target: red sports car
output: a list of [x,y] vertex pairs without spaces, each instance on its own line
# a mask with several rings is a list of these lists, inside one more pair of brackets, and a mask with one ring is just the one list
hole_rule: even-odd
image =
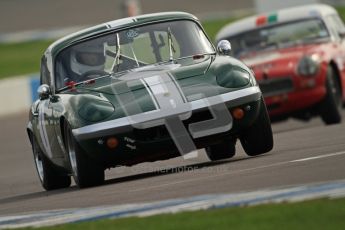
[[232,55],[238,57],[252,69],[263,93],[272,120],[279,120],[293,117],[307,120],[314,116],[320,116],[326,124],[341,123],[341,109],[345,99],[345,27],[336,10],[328,5],[316,4],[285,9],[272,13],[246,18],[226,26],[217,34],[217,41],[225,39],[230,41],[232,45]]

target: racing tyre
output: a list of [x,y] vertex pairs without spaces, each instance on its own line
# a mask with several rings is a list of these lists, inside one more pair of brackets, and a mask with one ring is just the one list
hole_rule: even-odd
[[224,142],[219,144],[209,146],[205,148],[207,156],[211,161],[215,161],[229,158],[233,157],[235,154],[235,147],[234,143],[229,143],[228,141],[224,140]]
[[68,157],[70,164],[72,175],[76,184],[79,188],[83,188],[95,186],[100,185],[104,183],[104,170],[97,162],[93,161],[89,157],[83,150],[77,142],[74,137],[72,133],[71,129],[69,125],[65,123],[65,139],[66,149],[68,153]]
[[259,114],[254,124],[243,133],[240,137],[241,144],[246,153],[250,156],[254,156],[262,154],[270,151],[273,147],[273,136],[269,117],[266,106],[263,99],[261,99]]
[[341,89],[339,84],[336,78],[336,75],[333,68],[331,67],[330,66],[327,70],[326,85],[326,93],[325,97],[320,104],[320,113],[321,117],[325,124],[329,125],[332,124],[336,124],[341,122],[341,114],[342,102]]
[[47,158],[43,153],[38,144],[34,136],[32,136],[32,146],[34,158],[34,161],[39,178],[43,188],[48,191],[51,190],[59,189],[69,187],[71,183],[71,179],[69,175],[64,174],[56,169],[55,167]]

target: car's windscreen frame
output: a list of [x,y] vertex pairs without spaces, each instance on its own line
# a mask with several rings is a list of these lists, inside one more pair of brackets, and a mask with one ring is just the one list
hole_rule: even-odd
[[[110,35],[112,35],[133,29],[137,28],[148,27],[156,24],[169,23],[184,21],[187,22],[191,22],[196,26],[197,26],[200,32],[202,32],[204,38],[207,43],[206,45],[209,52],[206,53],[215,53],[215,48],[213,44],[207,34],[206,34],[199,21],[190,19],[173,19],[171,20],[167,20],[155,21],[138,25],[127,26],[122,28],[117,28],[110,30],[104,32],[99,34],[88,37],[84,39],[81,39],[76,42],[74,42],[70,44],[63,49],[59,51],[59,53],[55,56],[54,63],[54,82],[55,86],[62,85],[57,82],[59,80],[57,77],[59,74],[57,69],[58,63],[60,60],[59,58],[61,54],[68,49],[79,44],[91,41],[96,39],[100,39]],[[56,87],[56,92],[59,92],[64,90],[69,87],[63,86],[61,87]],[[152,63],[149,65],[154,64],[158,64],[161,62],[156,62],[158,63]],[[206,49],[205,46],[204,49]],[[162,61],[165,62],[167,61]]]

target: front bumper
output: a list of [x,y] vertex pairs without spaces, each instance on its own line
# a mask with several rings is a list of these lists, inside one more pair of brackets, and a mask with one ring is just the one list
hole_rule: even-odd
[[204,109],[217,104],[225,103],[227,107],[234,107],[254,101],[258,101],[261,97],[261,92],[258,86],[255,86],[227,93],[217,96],[210,97],[189,102],[180,108],[177,108],[173,110],[156,110],[147,112],[140,114],[125,117],[109,121],[101,122],[96,124],[90,125],[72,130],[73,134],[78,141],[110,135],[115,135],[128,132],[134,128],[141,127],[145,128],[145,124],[149,124],[150,127],[161,125],[161,120],[168,117],[175,116],[179,116],[183,118],[184,115],[188,113]]
[[[105,167],[112,167],[116,165],[131,165],[143,162],[167,159],[175,156],[179,156],[179,151],[165,124],[161,124],[146,128],[141,128],[141,124],[155,124],[158,118],[162,121],[162,117],[154,115],[157,114],[163,115],[158,111],[153,111],[151,117],[146,116],[138,123],[132,123],[142,117],[131,118],[127,117],[86,126],[72,131],[81,146],[91,157],[100,159]],[[198,100],[189,102],[191,111],[176,110],[169,113],[163,112],[164,118],[169,118],[179,116],[182,121],[182,125],[188,130],[189,125],[205,121],[216,122],[215,118],[211,111],[210,106],[222,103],[226,104],[226,109],[231,118],[231,123],[228,129],[217,130],[217,133],[210,133],[201,137],[195,137],[189,131],[189,134],[197,149],[203,148],[209,145],[221,142],[225,139],[229,141],[235,141],[241,132],[256,121],[262,96],[260,88],[256,86],[224,94],[217,97]],[[240,120],[232,119],[230,112],[235,107],[240,107],[247,110],[244,117]],[[110,149],[106,144],[106,140],[111,137],[115,137],[119,142],[118,146],[114,149]],[[183,116],[187,113],[192,113],[188,118]]]
[[293,91],[288,93],[269,97],[265,97],[265,100],[270,116],[288,115],[301,110],[310,108],[320,102],[324,97],[326,93],[326,90],[324,86],[319,86],[314,88],[297,91]]
[[271,118],[278,117],[287,117],[296,113],[310,110],[323,99],[326,94],[326,90],[325,86],[328,64],[328,62],[324,62],[320,64],[320,69],[315,76],[301,76],[288,70],[280,70],[282,71],[275,70],[278,76],[286,76],[284,77],[270,77],[269,80],[278,84],[267,85],[271,92],[267,94],[263,91],[263,95]]

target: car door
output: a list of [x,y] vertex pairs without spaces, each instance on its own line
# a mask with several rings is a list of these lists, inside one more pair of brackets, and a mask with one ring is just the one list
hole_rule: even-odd
[[38,135],[36,136],[39,140],[40,146],[48,158],[52,159],[53,158],[53,154],[51,146],[51,141],[53,138],[53,134],[51,131],[51,122],[52,110],[50,106],[50,98],[43,100],[39,100],[37,107],[37,129]]
[[[58,101],[56,96],[50,96],[47,98],[41,98],[35,102],[33,116],[34,114],[33,124],[35,132],[36,139],[40,146],[43,151],[48,158],[55,162],[54,159],[61,158],[61,152],[59,148],[60,146],[56,134],[55,130],[58,123],[55,118],[53,113],[54,107]],[[50,74],[46,66],[46,61],[43,56],[41,63],[40,84],[45,84],[49,86],[51,85],[50,78]]]

